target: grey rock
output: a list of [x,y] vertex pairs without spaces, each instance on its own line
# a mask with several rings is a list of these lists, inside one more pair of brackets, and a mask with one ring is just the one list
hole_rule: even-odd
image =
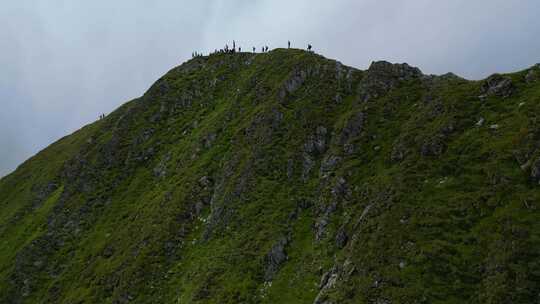
[[479,127],[480,127],[484,124],[485,120],[483,117],[480,117],[480,119],[478,121],[475,125]]
[[515,91],[515,87],[511,79],[498,74],[494,74],[485,80],[481,87],[481,97],[491,96],[504,97],[502,98],[508,97]]
[[369,101],[380,97],[387,93],[398,85],[400,82],[423,77],[422,73],[417,67],[412,67],[405,63],[401,64],[394,64],[384,61],[372,62],[372,63],[367,71],[365,76],[360,83],[360,97],[362,101]]
[[318,126],[314,134],[309,136],[304,145],[304,151],[311,155],[318,155],[322,154],[326,151],[327,147],[326,142],[327,129],[322,126]]
[[338,164],[341,160],[341,157],[334,155],[327,155],[322,161],[321,163],[320,174],[322,178],[327,178],[330,174],[333,170],[334,171]]
[[197,201],[199,202],[196,202],[194,207],[195,209],[195,214],[196,216],[200,216],[204,208],[204,203],[201,201]]
[[320,241],[325,237],[326,233],[326,227],[328,226],[329,222],[329,214],[327,213],[317,220],[315,224],[315,237],[316,241]]
[[344,145],[354,138],[360,135],[363,130],[365,124],[366,118],[366,114],[362,112],[358,112],[350,117],[346,125],[342,131],[340,139],[340,145]]
[[352,194],[347,184],[346,180],[342,177],[341,177],[337,179],[335,184],[334,185],[331,190],[332,195],[337,199],[345,199]]
[[201,177],[198,181],[200,186],[201,185],[203,187],[207,187],[212,185],[212,179],[207,176],[205,176]]
[[346,281],[350,276],[356,269],[352,262],[348,259],[341,265],[336,262],[333,267],[322,275],[319,285],[319,292],[316,297],[313,303],[316,304],[326,304],[335,303],[328,299],[328,293],[332,290],[336,288],[338,282],[342,281]]
[[287,259],[287,255],[285,249],[289,242],[289,240],[287,237],[283,237],[275,243],[267,254],[265,258],[266,268],[264,278],[267,282],[271,281],[275,275],[279,270],[281,266]]
[[540,158],[537,159],[537,160],[532,163],[531,168],[530,177],[531,181],[535,183],[540,184]]
[[323,304],[332,303],[327,300],[327,295],[328,291],[334,288],[339,278],[339,271],[338,267],[334,266],[331,270],[327,272],[322,276],[319,286],[320,286],[320,290],[313,303],[316,304]]
[[292,74],[284,83],[278,94],[278,99],[279,97],[280,102],[285,102],[288,96],[293,93],[303,85],[306,80],[308,76],[308,72],[304,70],[300,70],[296,69],[298,70],[294,70]]
[[158,178],[164,178],[167,174],[167,165],[171,158],[171,154],[170,152],[165,155],[165,156],[158,164],[155,168],[154,166],[153,172],[154,176]]
[[446,148],[446,145],[441,136],[435,136],[435,137],[425,140],[423,144],[422,143],[421,152],[420,150],[421,155],[425,157],[432,156],[438,156],[442,155],[442,154]]
[[533,68],[529,70],[525,77],[526,82],[530,84],[535,82],[539,80],[540,78],[540,71],[537,69],[539,68]]
[[286,172],[288,180],[289,179],[291,179],[293,175],[294,171],[294,160],[292,159],[288,159],[287,164]]
[[315,165],[315,161],[313,160],[309,154],[305,153],[303,155],[303,161],[302,176],[302,180],[306,181],[308,178],[311,171]]
[[333,101],[335,102],[333,103],[340,104],[341,104],[343,100],[343,99],[342,95],[338,93],[339,94],[336,94]]
[[335,242],[336,246],[341,249],[345,247],[349,239],[346,231],[344,227],[340,227],[340,228],[337,232]]

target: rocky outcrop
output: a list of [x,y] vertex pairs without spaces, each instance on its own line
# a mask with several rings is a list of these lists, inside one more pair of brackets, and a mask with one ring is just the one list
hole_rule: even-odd
[[540,159],[539,157],[536,161],[532,162],[530,174],[530,178],[532,182],[539,184],[540,184]]
[[367,115],[363,112],[358,112],[350,117],[347,122],[341,133],[341,136],[339,142],[340,145],[344,145],[360,135],[363,130],[364,126],[366,122]]
[[287,259],[287,254],[285,249],[289,242],[289,237],[282,237],[275,243],[267,254],[265,258],[265,262],[266,266],[264,277],[265,281],[272,281],[273,278],[279,270],[281,266]]
[[361,80],[359,88],[359,95],[361,100],[365,102],[379,98],[398,86],[399,83],[423,77],[422,73],[417,67],[412,67],[405,63],[401,64],[394,64],[384,61],[379,61],[377,62],[372,62],[363,79]]
[[540,64],[537,64],[537,65],[530,69],[527,73],[525,77],[525,81],[529,84],[531,84],[535,82],[540,80]]
[[303,146],[302,157],[302,174],[301,176],[302,180],[306,180],[309,176],[316,163],[316,159],[325,153],[327,149],[327,144],[328,130],[323,126],[318,126],[313,134],[310,134],[306,140]]
[[350,277],[356,270],[355,265],[350,261],[352,260],[347,259],[341,264],[336,262],[333,267],[322,275],[319,285],[319,292],[314,300],[313,304],[332,304],[337,302],[328,299],[328,294],[334,289],[341,283],[346,282]]
[[481,93],[480,98],[484,98],[490,96],[494,96],[501,97],[505,98],[510,96],[515,91],[515,87],[511,79],[507,77],[503,76],[499,74],[494,74],[484,81],[480,89]]
[[280,102],[286,102],[287,98],[303,85],[306,80],[308,76],[308,71],[301,69],[295,69],[292,73],[289,78],[286,79],[283,85],[278,94],[278,99],[279,97]]

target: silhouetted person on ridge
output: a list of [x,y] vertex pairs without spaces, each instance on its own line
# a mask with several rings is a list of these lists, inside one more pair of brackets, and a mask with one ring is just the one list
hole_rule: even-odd
[[241,47],[239,47],[238,50],[239,54],[241,51]]
[[312,49],[312,45],[310,44],[308,44],[308,51],[311,51]]
[[253,48],[253,53],[257,52],[256,51],[256,48],[254,46]]
[[291,46],[291,42],[289,41],[288,41],[288,46],[289,50]]

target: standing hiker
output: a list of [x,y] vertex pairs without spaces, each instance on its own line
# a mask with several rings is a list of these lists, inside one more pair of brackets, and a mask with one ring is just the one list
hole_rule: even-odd
[[290,50],[291,44],[290,39],[288,42],[288,47]]

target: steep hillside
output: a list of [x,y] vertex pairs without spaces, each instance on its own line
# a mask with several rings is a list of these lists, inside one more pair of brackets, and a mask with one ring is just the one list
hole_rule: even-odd
[[468,81],[453,75],[429,76],[406,64],[374,63],[364,72],[308,52],[280,49],[262,54],[240,53],[197,57],[168,72],[141,97],[127,103],[110,115],[56,142],[20,166],[15,172],[0,180],[0,303],[490,303],[540,303],[540,65],[514,74],[492,76],[482,81]]

